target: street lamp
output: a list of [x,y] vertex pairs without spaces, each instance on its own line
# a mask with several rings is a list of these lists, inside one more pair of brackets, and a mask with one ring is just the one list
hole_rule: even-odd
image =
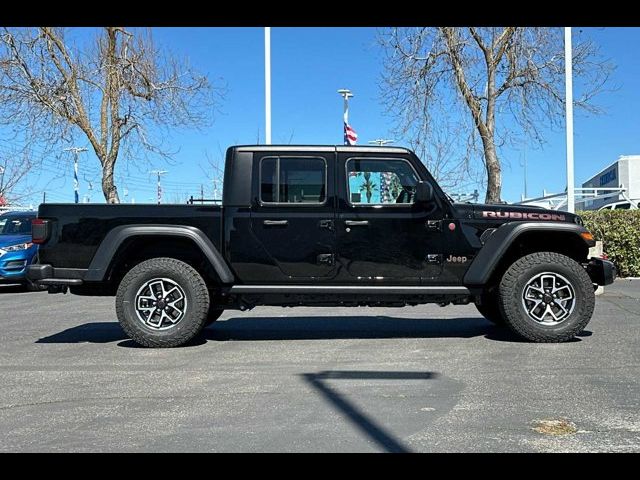
[[266,145],[271,145],[271,31],[270,27],[264,27],[264,34],[265,42],[264,40],[265,54],[265,138]]
[[374,139],[376,140],[371,140],[367,143],[371,144],[375,144],[379,146],[384,146],[391,143],[394,143],[394,140],[386,139]]
[[572,70],[572,32],[571,27],[564,27],[565,41],[565,99],[566,121],[566,160],[567,182],[567,208],[570,213],[575,213],[574,178],[574,149],[573,126],[573,93]]

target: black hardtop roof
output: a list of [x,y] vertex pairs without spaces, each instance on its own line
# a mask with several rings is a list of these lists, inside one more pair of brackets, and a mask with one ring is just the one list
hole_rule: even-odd
[[361,146],[333,145],[288,145],[237,145],[229,148],[239,152],[246,151],[282,151],[303,152],[307,151],[312,152],[365,153],[390,153],[409,154],[414,152],[406,148],[394,146],[371,146],[373,145]]

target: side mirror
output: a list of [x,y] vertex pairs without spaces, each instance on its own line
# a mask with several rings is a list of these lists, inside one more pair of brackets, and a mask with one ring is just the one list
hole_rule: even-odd
[[427,203],[431,203],[434,199],[434,194],[432,185],[429,182],[419,181],[416,186],[416,190],[415,199],[416,203],[426,204]]

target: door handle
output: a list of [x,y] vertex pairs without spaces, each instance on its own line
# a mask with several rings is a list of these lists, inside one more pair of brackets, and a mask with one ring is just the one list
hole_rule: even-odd
[[346,220],[345,223],[345,225],[350,226],[365,226],[369,225],[369,221],[367,220]]
[[331,231],[333,231],[334,227],[334,221],[329,219],[324,219],[326,220],[320,220],[319,223],[319,227],[321,228],[325,228]]
[[288,220],[264,220],[263,223],[266,226],[284,226],[288,225]]

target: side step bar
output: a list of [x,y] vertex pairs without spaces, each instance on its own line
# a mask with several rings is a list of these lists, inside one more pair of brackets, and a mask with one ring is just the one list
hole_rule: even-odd
[[472,293],[466,287],[460,286],[345,286],[323,285],[237,285],[231,287],[230,293],[259,293],[302,294],[395,294],[418,295],[446,295],[450,294],[459,295],[464,295]]

